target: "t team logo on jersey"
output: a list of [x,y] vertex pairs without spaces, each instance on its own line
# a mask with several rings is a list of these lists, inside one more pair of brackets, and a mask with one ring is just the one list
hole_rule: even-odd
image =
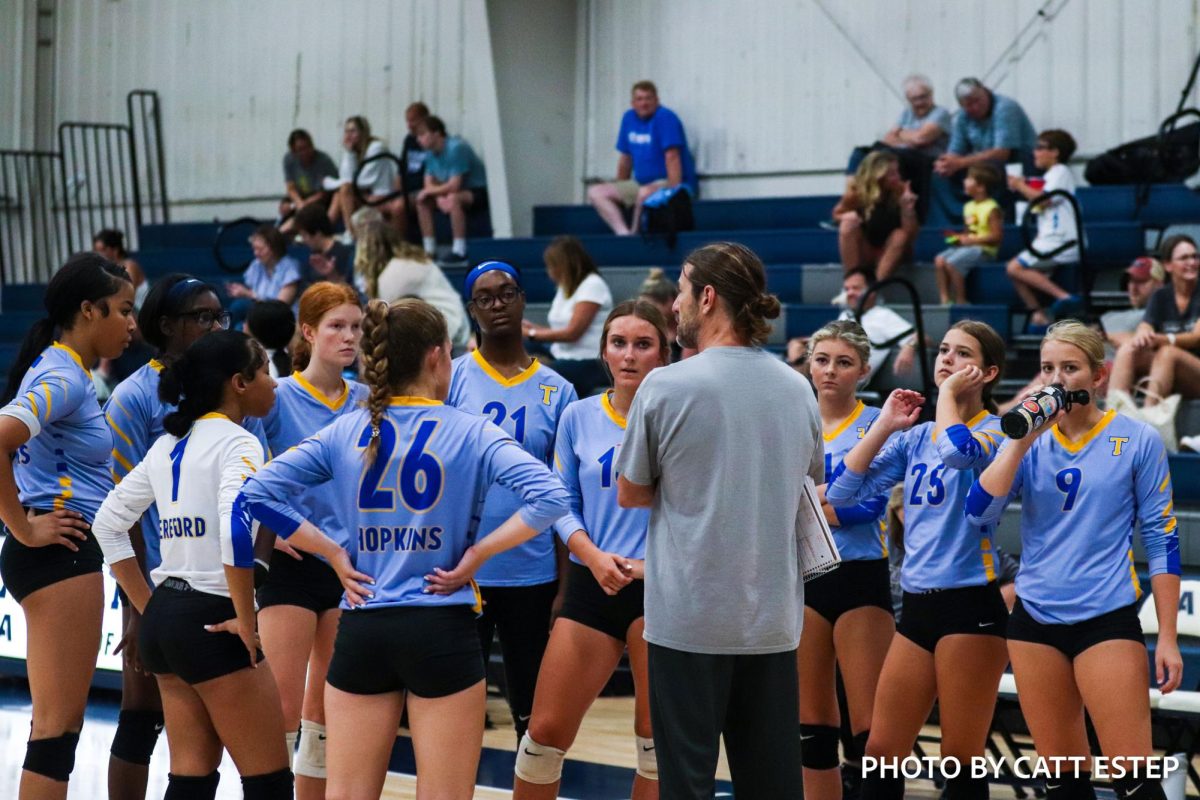
[[547,406],[551,405],[551,399],[554,393],[558,391],[560,387],[544,384],[538,384],[538,388],[543,392],[542,403]]
[[1130,441],[1130,437],[1115,436],[1111,436],[1107,438],[1113,445],[1112,456],[1116,457],[1122,455],[1124,445]]

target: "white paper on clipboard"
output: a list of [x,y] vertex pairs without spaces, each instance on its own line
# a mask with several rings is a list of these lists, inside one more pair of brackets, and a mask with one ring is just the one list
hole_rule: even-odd
[[815,484],[810,476],[805,477],[796,519],[795,532],[797,540],[799,565],[802,577],[805,582],[834,569],[840,564],[841,558],[826,518],[821,508],[821,504]]

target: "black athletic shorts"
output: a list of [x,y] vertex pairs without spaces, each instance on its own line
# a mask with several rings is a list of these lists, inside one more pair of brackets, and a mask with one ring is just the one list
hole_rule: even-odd
[[605,593],[589,569],[571,560],[569,564],[564,600],[559,616],[592,628],[625,643],[629,628],[636,620],[644,616],[644,580],[635,580],[612,596]]
[[1055,648],[1072,660],[1092,646],[1109,640],[1131,640],[1144,645],[1144,638],[1135,603],[1080,622],[1068,624],[1048,624],[1039,622],[1032,617],[1018,596],[1009,621],[1008,639],[1046,645]]
[[277,549],[272,551],[270,566],[265,583],[256,591],[259,608],[281,605],[299,606],[318,613],[337,608],[342,600],[343,588],[335,570],[325,561],[315,555],[301,554],[303,559],[297,560],[283,551]]
[[1009,615],[997,582],[993,581],[985,585],[931,591],[920,593],[904,592],[901,618],[897,632],[924,649],[932,653],[942,637],[955,634],[990,635],[1005,639]]
[[342,691],[363,695],[408,691],[422,698],[436,698],[450,695],[470,687],[484,679],[484,666],[474,610],[466,605],[392,607],[352,610],[341,615],[327,678],[328,684]]
[[[156,587],[144,611],[138,638],[139,656],[146,669],[155,674],[175,675],[192,685],[220,677],[250,667],[249,655],[241,639],[233,633],[207,631],[204,626],[233,619],[236,615],[233,603],[229,598],[196,590],[185,581],[175,578],[167,578]],[[264,657],[261,650],[256,650],[256,661],[261,662]]]
[[[103,553],[89,526],[86,540],[74,540],[79,549],[75,552],[63,545],[55,544],[42,547],[27,547],[6,529],[4,542],[0,550],[0,579],[8,593],[19,602],[37,590],[58,582],[82,575],[101,572],[103,568]],[[38,509],[33,514],[40,515],[50,512]]]
[[844,614],[855,609],[865,607],[877,607],[893,615],[888,558],[879,559],[843,561],[836,569],[812,579],[804,584],[804,604],[823,617],[832,625]]

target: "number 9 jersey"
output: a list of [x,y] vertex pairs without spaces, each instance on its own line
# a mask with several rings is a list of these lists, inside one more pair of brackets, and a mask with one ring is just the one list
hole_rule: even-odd
[[[305,519],[286,500],[306,488],[332,481],[332,496],[339,498],[351,540],[348,549],[356,567],[376,580],[367,608],[402,605],[476,605],[477,597],[469,584],[448,597],[425,593],[425,577],[437,567],[451,571],[477,537],[476,518],[486,489],[497,483],[514,494],[524,523],[541,531],[568,510],[567,491],[546,466],[517,446],[513,440],[487,420],[423,397],[394,397],[379,425],[379,446],[375,461],[368,466],[363,456],[373,436],[368,410],[351,411],[288,451],[273,459],[244,485],[234,511],[234,525],[249,526],[251,515],[286,539]],[[492,531],[477,530],[479,538]]]

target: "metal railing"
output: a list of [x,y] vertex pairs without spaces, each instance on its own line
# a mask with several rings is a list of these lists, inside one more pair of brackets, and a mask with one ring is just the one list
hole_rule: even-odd
[[57,129],[57,152],[0,150],[0,284],[45,282],[71,252],[90,248],[94,234],[105,227],[123,230],[130,251],[138,248],[139,226],[146,222],[168,222],[168,205],[158,93],[148,90],[133,90],[126,99],[127,124],[64,122]]
[[[926,400],[921,411],[920,420],[925,421],[933,419],[936,404],[932,402],[934,386],[930,372],[922,307],[919,293],[914,285],[909,280],[899,277],[891,277],[870,285],[863,293],[854,311],[856,321],[860,323],[868,300],[883,289],[894,284],[904,289],[908,295],[913,312],[916,341],[916,353],[921,375],[921,391]],[[907,333],[889,342],[872,343],[872,347],[892,347],[908,336]]]
[[[1022,218],[1020,228],[1026,249],[1040,260],[1048,260],[1077,246],[1079,254],[1078,263],[1080,289],[1085,320],[1093,316],[1092,292],[1095,276],[1088,267],[1084,237],[1083,218],[1079,204],[1074,194],[1062,189],[1057,189],[1040,195],[1029,202],[1029,209]],[[1070,208],[1074,218],[1077,238],[1044,252],[1034,248],[1037,208],[1045,208],[1046,203],[1055,198],[1062,198]]]

